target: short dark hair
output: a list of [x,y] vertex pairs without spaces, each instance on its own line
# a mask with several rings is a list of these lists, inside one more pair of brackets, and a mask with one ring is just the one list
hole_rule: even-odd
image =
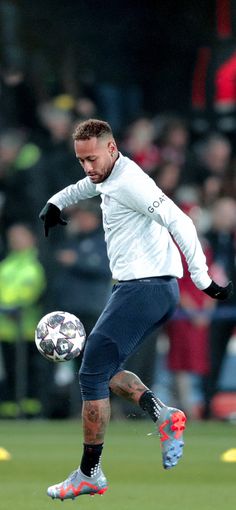
[[110,126],[107,122],[101,120],[95,119],[89,119],[82,122],[77,125],[74,132],[72,136],[74,140],[89,140],[89,139],[94,137],[99,138],[106,136],[113,136],[112,130]]

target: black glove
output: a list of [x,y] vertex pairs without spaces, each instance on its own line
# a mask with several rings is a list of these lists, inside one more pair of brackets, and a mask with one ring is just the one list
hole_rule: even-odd
[[46,237],[48,237],[49,229],[57,225],[58,224],[65,226],[67,223],[67,221],[61,218],[61,212],[59,208],[53,204],[51,203],[47,203],[41,211],[39,215],[39,217],[44,223],[45,238]]
[[233,295],[234,290],[232,281],[229,282],[226,287],[222,287],[218,285],[213,281],[212,280],[211,285],[202,291],[206,293],[206,294],[215,299],[220,300],[225,300],[229,298]]

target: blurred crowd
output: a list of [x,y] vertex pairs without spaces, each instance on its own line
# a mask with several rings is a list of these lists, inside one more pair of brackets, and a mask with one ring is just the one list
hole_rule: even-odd
[[[40,357],[34,345],[34,332],[37,322],[44,314],[54,310],[66,310],[80,317],[88,335],[102,310],[111,291],[112,283],[102,227],[100,200],[96,198],[84,201],[64,212],[69,220],[67,227],[55,229],[46,240],[38,217],[40,210],[52,194],[85,176],[74,155],[71,132],[79,121],[93,117],[102,118],[111,123],[120,151],[134,160],[181,209],[191,217],[197,229],[208,263],[212,277],[218,284],[223,285],[230,279],[236,284],[235,252],[236,242],[236,211],[235,92],[224,84],[231,84],[236,72],[235,45],[231,35],[223,33],[210,49],[199,50],[192,85],[192,116],[186,106],[186,115],[163,111],[145,112],[142,90],[131,68],[127,65],[127,75],[123,82],[118,79],[116,59],[113,72],[100,78],[93,88],[86,86],[76,88],[64,86],[47,94],[36,93],[19,58],[11,60],[10,64],[0,66],[0,383],[0,418],[14,418],[19,416],[48,418],[76,416],[81,408],[77,377],[80,361],[55,365]],[[141,350],[128,361],[127,368],[135,371],[149,387],[162,388],[170,375],[171,383],[170,403],[178,405],[192,418],[205,419],[215,417],[213,402],[219,390],[219,380],[228,347],[236,332],[236,294],[225,304],[216,304],[192,284],[183,258],[184,276],[180,281],[181,301],[176,314],[164,330],[147,339]],[[216,55],[219,66],[213,65],[217,87],[217,94],[207,92],[208,104],[204,95],[203,70]],[[114,416],[132,414],[132,408],[118,405],[114,398]],[[193,389],[197,381],[199,395],[197,404],[193,397]],[[236,391],[236,380],[231,383]],[[130,54],[125,59],[130,62]]]

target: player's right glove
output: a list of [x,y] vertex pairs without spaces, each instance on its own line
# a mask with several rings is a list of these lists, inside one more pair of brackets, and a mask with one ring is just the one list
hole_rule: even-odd
[[62,218],[61,217],[61,212],[59,208],[53,204],[48,202],[41,211],[39,215],[39,217],[44,223],[45,238],[46,237],[48,237],[49,229],[59,224],[64,226],[67,225],[67,221]]
[[232,281],[229,282],[226,287],[222,287],[217,284],[213,281],[212,281],[210,285],[210,286],[203,290],[206,294],[215,299],[220,300],[225,300],[229,298],[233,295],[234,290]]

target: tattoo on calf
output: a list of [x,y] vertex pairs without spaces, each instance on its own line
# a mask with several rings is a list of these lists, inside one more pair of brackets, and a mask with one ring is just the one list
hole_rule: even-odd
[[142,393],[148,389],[136,375],[128,371],[122,371],[115,375],[112,379],[110,383],[110,387],[113,392],[117,395],[125,398],[128,400],[138,403]]
[[110,404],[109,399],[102,399],[104,400],[90,401],[85,401],[83,405],[83,419],[84,435],[84,439],[85,443],[92,444],[97,444],[103,442],[104,438],[105,430],[110,418]]

